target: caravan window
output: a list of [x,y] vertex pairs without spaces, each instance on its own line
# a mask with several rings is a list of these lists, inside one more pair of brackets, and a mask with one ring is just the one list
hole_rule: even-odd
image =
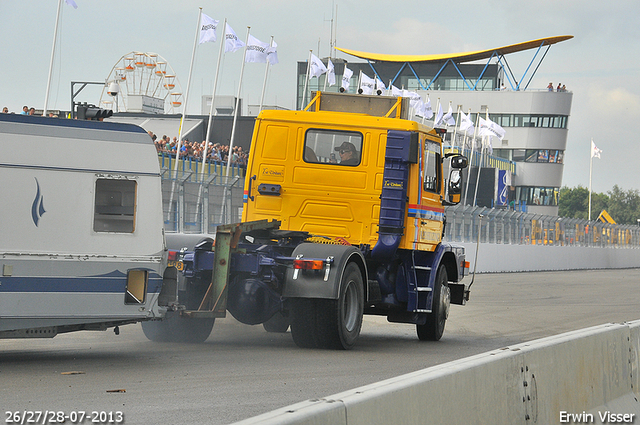
[[136,181],[132,180],[112,179],[96,179],[95,196],[94,227],[94,231],[101,232],[133,233],[135,226],[136,186]]

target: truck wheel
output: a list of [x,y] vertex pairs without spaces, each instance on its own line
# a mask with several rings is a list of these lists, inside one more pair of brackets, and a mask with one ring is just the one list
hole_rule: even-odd
[[284,316],[281,312],[277,312],[277,313],[264,323],[263,324],[264,329],[268,332],[273,333],[284,333],[288,330],[289,326],[289,318]]
[[202,343],[209,337],[215,322],[215,318],[205,319],[195,319],[183,317],[178,313],[170,311],[166,315],[164,319],[160,321],[152,321],[142,322],[142,328],[143,332],[148,339],[155,342],[194,343]]
[[350,263],[346,267],[341,280],[339,298],[335,300],[321,299],[292,299],[291,322],[291,329],[294,342],[299,346],[305,348],[317,348],[348,349],[352,348],[360,334],[363,316],[364,294],[362,274],[356,264]]
[[428,314],[426,323],[423,325],[416,325],[418,338],[421,340],[427,340],[436,341],[440,340],[444,332],[446,321],[447,320],[450,306],[450,290],[448,286],[448,278],[445,266],[440,264],[437,272],[433,296],[432,313]]

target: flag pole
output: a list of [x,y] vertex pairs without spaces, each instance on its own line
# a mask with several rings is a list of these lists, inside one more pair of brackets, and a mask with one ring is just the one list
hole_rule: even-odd
[[[452,152],[455,147],[456,138],[458,126],[455,126],[454,124],[454,130],[452,142]],[[456,122],[459,126],[460,120],[460,113],[461,105],[458,105],[457,108],[457,115]]]
[[590,162],[589,183],[589,187],[588,208],[588,220],[591,221],[591,203],[592,181],[592,175],[593,153],[593,139],[591,139],[590,152]]
[[58,29],[59,21],[62,5],[63,0],[59,0],[57,11],[55,24],[54,29],[54,35],[51,54],[47,85],[43,110],[43,116],[47,116],[48,109],[48,102],[50,90],[52,75],[56,45]]
[[[202,197],[204,189],[206,160],[208,152],[210,135],[212,126],[212,119],[218,78],[226,36],[226,24],[227,20],[225,17],[222,29],[223,27],[223,36],[220,45],[216,68],[214,79],[211,102],[208,120],[207,133],[204,142],[205,143],[203,152],[202,165],[202,178],[199,190],[198,199],[196,206],[196,216],[198,215],[200,206],[202,202]],[[204,226],[205,221],[203,218],[202,222]],[[205,234],[207,229],[202,229]],[[204,204],[201,209],[204,211]]]
[[246,40],[244,48],[240,76],[234,110],[234,116],[232,125],[232,129],[229,147],[225,177],[225,184],[223,192],[223,197],[221,205],[220,218],[220,222],[223,221],[226,203],[227,193],[229,189],[228,185],[231,166],[231,162],[233,155],[233,150],[239,103],[244,69],[246,61],[247,46],[249,41],[250,29],[248,25],[247,30]]
[[311,49],[309,52],[309,57],[307,63],[307,70],[305,79],[305,83],[304,87],[302,100],[300,110],[304,109],[305,107],[306,94],[308,86],[310,68],[312,51]]
[[226,177],[228,178],[229,176],[234,142],[238,111],[240,95],[244,69],[246,61],[246,57],[247,47],[249,41],[250,27],[247,27],[247,31],[246,42],[245,42],[243,58],[240,75],[236,100],[234,110],[234,118],[233,120],[231,136],[229,148],[229,153],[227,162]]
[[[469,167],[469,171],[473,162],[474,152],[475,141],[477,134],[478,130],[479,114],[479,112],[476,117],[476,121],[474,129],[474,133],[470,149],[470,158],[471,156]],[[469,186],[470,178],[467,178],[467,182],[465,190],[464,205],[466,205],[467,201],[467,197]],[[469,114],[471,113],[471,109],[469,109]]]
[[[480,177],[480,174],[483,163],[484,158],[485,142],[485,137],[489,137],[489,142],[491,137],[492,136],[487,136],[483,135],[482,138],[480,161],[478,167],[477,179],[476,184],[474,196],[473,205],[474,206],[476,205],[477,195]],[[487,123],[489,119],[488,114],[488,107],[486,110],[486,117]]]
[[[263,106],[267,80],[268,72],[270,64],[269,60],[267,58],[266,63],[264,78],[262,91],[260,103],[258,112],[261,112]],[[274,37],[275,36],[271,36],[270,47],[273,47]]]
[[[178,143],[176,149],[176,157],[174,167],[174,178],[169,203],[169,208],[167,216],[167,221],[170,219],[171,209],[176,183],[177,175],[181,144],[182,140],[182,135],[188,102],[190,84],[195,55],[199,36],[202,9],[200,6],[198,17],[194,42],[192,53],[189,73],[185,95],[185,100],[183,108],[182,116],[180,121]],[[182,232],[183,228],[182,219],[178,224],[178,231]]]

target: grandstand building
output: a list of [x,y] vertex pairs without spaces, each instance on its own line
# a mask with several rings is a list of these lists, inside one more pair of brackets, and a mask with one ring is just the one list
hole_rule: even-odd
[[[501,140],[493,138],[492,155],[484,155],[472,150],[471,141],[464,139],[453,127],[448,128],[445,144],[450,149],[462,149],[472,162],[467,179],[471,185],[464,198],[467,205],[510,207],[534,213],[555,216],[558,212],[558,194],[561,187],[572,97],[572,92],[542,87],[530,88],[529,84],[551,46],[571,38],[571,35],[547,38],[481,51],[442,55],[393,55],[361,52],[337,48],[348,55],[358,58],[358,62],[348,62],[342,59],[332,59],[338,84],[325,89],[329,91],[338,91],[345,66],[352,71],[348,92],[357,93],[361,72],[370,78],[379,79],[388,87],[393,86],[418,93],[425,102],[429,100],[435,112],[439,103],[446,114],[450,104],[457,122],[457,111],[470,112],[472,121],[479,115],[484,118],[488,112],[489,119],[506,129],[506,136]],[[297,105],[300,110],[310,99],[312,91],[324,90],[326,74],[307,81],[307,61],[301,61],[297,67]],[[535,55],[519,81],[515,78],[507,61],[507,54],[531,50]],[[479,181],[477,192],[474,186]]]

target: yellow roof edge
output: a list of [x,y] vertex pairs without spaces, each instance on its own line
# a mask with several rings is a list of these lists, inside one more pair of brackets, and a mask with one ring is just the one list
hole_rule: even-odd
[[416,55],[404,55],[373,53],[363,52],[337,47],[335,49],[356,57],[369,60],[387,62],[443,62],[450,59],[458,63],[468,62],[490,58],[493,53],[506,54],[537,48],[543,45],[551,45],[574,38],[572,35],[559,36],[543,38],[496,48],[470,52],[446,54]]

